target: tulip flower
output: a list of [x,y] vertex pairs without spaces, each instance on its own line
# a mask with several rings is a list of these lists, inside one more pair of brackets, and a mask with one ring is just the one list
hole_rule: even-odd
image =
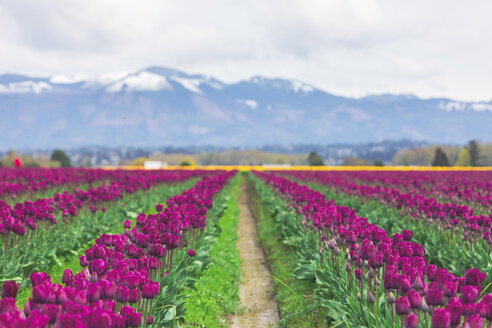
[[449,312],[443,309],[439,308],[438,307],[432,316],[432,328],[450,328],[451,322],[451,317]]
[[406,317],[405,324],[405,328],[418,328],[419,318],[418,320],[418,316],[412,313]]
[[15,299],[17,296],[18,291],[19,287],[19,283],[18,285],[15,281],[5,281],[2,286],[1,298],[11,298]]
[[395,306],[395,310],[397,314],[402,315],[408,315],[411,311],[410,312],[411,305],[409,301],[407,296],[403,296],[397,299],[396,298]]

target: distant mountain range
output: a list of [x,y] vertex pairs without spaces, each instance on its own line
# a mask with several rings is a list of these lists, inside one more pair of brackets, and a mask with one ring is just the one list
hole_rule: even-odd
[[402,139],[461,144],[473,139],[492,141],[492,102],[460,102],[442,98],[421,99],[411,95],[382,95],[353,98],[336,96],[301,81],[260,77],[229,84],[204,75],[193,75],[162,67],[150,67],[138,71],[104,74],[96,76],[72,76],[32,77],[10,74],[0,75],[0,150],[15,148],[71,148],[89,145],[151,147],[163,146],[212,145],[226,147],[251,147],[268,145],[362,143]]

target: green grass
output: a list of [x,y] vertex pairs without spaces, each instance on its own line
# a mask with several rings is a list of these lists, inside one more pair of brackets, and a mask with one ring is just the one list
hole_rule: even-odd
[[320,305],[319,301],[314,294],[316,285],[314,281],[306,280],[298,280],[294,278],[293,273],[298,266],[299,260],[295,250],[284,244],[280,238],[279,233],[279,228],[263,205],[252,183],[248,180],[248,192],[250,196],[250,201],[251,209],[257,221],[260,241],[265,251],[274,283],[273,286],[273,291],[278,304],[280,315],[279,327],[327,327],[326,318],[328,310]]
[[185,327],[227,327],[227,316],[237,313],[239,302],[239,290],[241,274],[240,268],[241,264],[239,252],[236,246],[238,240],[237,231],[239,216],[238,196],[240,192],[241,177],[238,175],[234,181],[231,190],[230,198],[227,204],[227,208],[224,213],[219,222],[221,233],[216,243],[211,252],[210,257],[211,262],[207,267],[198,281],[194,289],[187,288],[184,292],[191,295],[187,302],[185,318],[186,322]]

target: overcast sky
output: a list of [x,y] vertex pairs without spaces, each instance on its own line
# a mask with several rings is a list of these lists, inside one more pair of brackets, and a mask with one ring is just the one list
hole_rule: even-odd
[[101,73],[136,69],[157,65],[183,70],[189,73],[204,73],[228,82],[259,75],[271,77],[296,78],[330,92],[343,95],[358,96],[375,93],[412,93],[422,97],[444,96],[461,100],[492,100],[492,1],[422,0],[403,1],[395,0],[276,0],[241,1],[227,0],[168,1],[82,0],[0,0],[0,73],[20,73],[32,75],[49,75],[65,73]]

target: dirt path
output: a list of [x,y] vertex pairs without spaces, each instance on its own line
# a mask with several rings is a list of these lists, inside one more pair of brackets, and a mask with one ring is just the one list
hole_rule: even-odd
[[237,315],[232,318],[230,327],[236,328],[247,327],[275,327],[278,320],[278,311],[276,302],[272,295],[268,291],[272,283],[266,265],[266,260],[258,240],[256,223],[248,206],[245,183],[242,187],[242,192],[239,198],[240,213],[238,231],[239,240],[237,246],[240,252],[240,256],[242,260],[243,281],[240,287],[240,293],[241,303],[246,309],[242,315]]

